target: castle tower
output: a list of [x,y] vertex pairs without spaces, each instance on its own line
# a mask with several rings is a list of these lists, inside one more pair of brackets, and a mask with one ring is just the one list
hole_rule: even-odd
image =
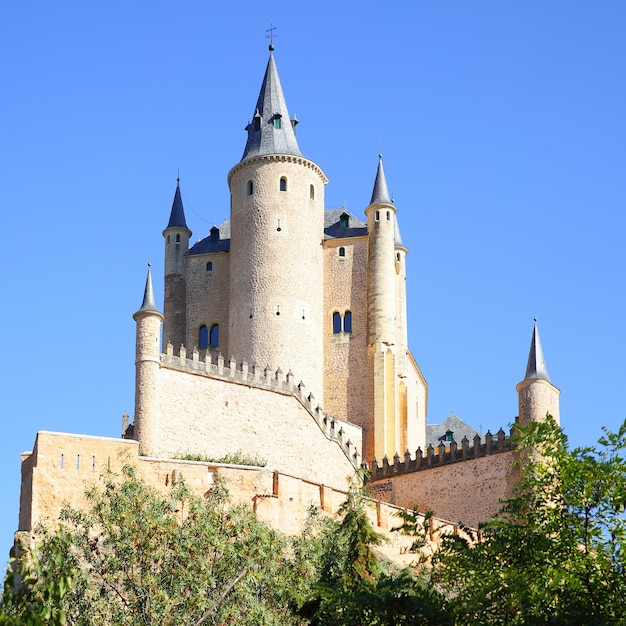
[[192,232],[187,227],[180,190],[179,179],[177,179],[177,184],[168,225],[162,234],[165,240],[164,299],[164,309],[165,319],[163,327],[163,346],[171,342],[176,352],[185,341],[186,331],[186,294],[185,257],[189,249],[189,242]]
[[227,175],[231,196],[231,224],[228,351],[238,362],[243,359],[274,370],[279,367],[286,373],[291,368],[297,380],[302,380],[321,403],[323,388],[323,267],[322,248],[325,175],[316,164],[302,156],[295,135],[296,118],[289,118],[271,46],[270,55],[252,121],[246,128],[248,136],[242,159]]
[[560,423],[559,397],[560,391],[552,383],[548,374],[539,335],[536,317],[535,319],[525,378],[515,387],[518,393],[519,411],[519,422],[526,425],[531,421],[542,421],[548,413],[555,419],[556,423]]
[[155,302],[150,268],[149,264],[142,306],[132,317],[136,322],[136,355],[135,366],[136,370],[135,393],[135,425],[134,438],[139,441],[142,454],[148,454],[154,448],[153,443],[157,439],[159,426],[152,413],[155,393],[158,387],[158,377],[160,366],[160,344],[159,340],[162,321],[165,317],[157,310]]
[[364,455],[373,456],[379,460],[386,456],[391,460],[396,452],[403,453],[406,448],[405,434],[407,428],[401,429],[397,381],[398,377],[398,331],[404,334],[403,327],[398,328],[397,311],[397,292],[398,270],[396,252],[396,210],[390,197],[380,156],[377,173],[370,204],[365,210],[368,223],[368,309],[367,313],[368,331],[368,348],[371,356],[374,396],[373,432],[367,432]]

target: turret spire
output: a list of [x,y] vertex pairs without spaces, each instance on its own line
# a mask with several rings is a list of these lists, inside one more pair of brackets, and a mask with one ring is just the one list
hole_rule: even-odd
[[291,122],[288,112],[272,51],[274,45],[271,45],[269,58],[252,121],[246,127],[248,138],[241,161],[257,155],[283,154],[301,156],[295,135],[294,127],[297,120]]
[[382,162],[382,154],[379,154],[379,160],[378,167],[370,204],[377,204],[381,203],[388,204],[392,204],[391,198],[388,190]]
[[551,382],[546,365],[540,340],[537,324],[537,318],[534,318],[534,325],[525,377],[524,380],[530,380],[539,379]]
[[161,315],[156,306],[154,295],[151,273],[151,264],[148,262],[148,269],[142,305],[135,315],[136,316],[141,313],[156,313]]
[[188,229],[186,222],[180,190],[180,179],[177,177],[177,185],[167,228],[171,228],[175,227]]

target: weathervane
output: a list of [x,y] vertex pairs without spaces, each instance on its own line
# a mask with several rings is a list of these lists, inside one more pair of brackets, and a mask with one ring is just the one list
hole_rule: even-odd
[[270,28],[266,30],[266,33],[270,33],[265,35],[265,38],[269,38],[270,40],[269,50],[272,51],[274,50],[273,39],[279,36],[273,32],[278,28],[274,26],[273,25],[272,21],[270,24]]

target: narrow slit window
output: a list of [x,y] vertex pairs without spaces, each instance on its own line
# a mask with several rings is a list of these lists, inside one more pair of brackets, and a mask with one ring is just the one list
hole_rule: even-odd
[[351,333],[352,331],[352,315],[351,311],[346,311],[344,316],[343,325],[343,331],[347,333]]
[[76,468],[77,470],[80,469],[80,454],[78,454],[77,457],[76,464]]
[[386,213],[386,218],[389,222],[390,218],[390,213],[388,210]]
[[176,243],[180,243],[180,234],[176,234]]
[[209,336],[208,329],[206,325],[202,325],[199,330],[199,335],[198,348],[206,348],[209,344]]
[[315,190],[314,185],[311,184],[310,187],[310,198],[312,201],[315,197]]
[[61,454],[60,463],[60,468],[63,469],[64,469],[64,454]]
[[253,191],[254,187],[252,179],[247,182],[247,195],[253,195]]
[[280,180],[279,188],[281,192],[283,192],[287,191],[287,181],[286,177],[281,177]]
[[210,329],[209,344],[211,348],[219,346],[219,324],[214,324]]
[[333,334],[339,334],[341,331],[341,317],[340,313],[334,311],[333,316]]
[[380,217],[380,215],[379,211],[376,211],[375,214],[375,220],[378,221],[379,221]]

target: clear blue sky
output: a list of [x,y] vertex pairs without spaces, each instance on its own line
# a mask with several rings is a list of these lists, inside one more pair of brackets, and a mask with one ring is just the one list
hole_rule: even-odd
[[38,430],[119,436],[122,411],[134,411],[134,313],[140,305],[147,262],[152,261],[158,300],[162,301],[162,229],[166,226],[179,167],[187,220],[196,240],[229,214],[226,173],[240,159],[267,59],[265,32],[271,22],[278,26],[275,55],[290,112],[297,114],[299,146],[328,175],[327,207],[344,205],[360,217],[369,200],[381,145],[389,187],[393,190],[408,258],[410,346],[430,386],[429,421],[442,421],[451,410],[477,428],[495,430],[512,422],[517,412],[516,384],[523,378],[534,316],[538,316],[549,372],[561,395],[562,424],[574,446],[594,443],[604,424],[615,430],[626,416],[623,406],[626,342],[624,306],[626,173],[626,2],[479,2],[236,2],[216,4],[209,2],[23,2],[0,6],[2,74],[0,172],[3,193],[2,298],[3,357],[1,363],[3,418],[0,561],[5,562],[19,515],[20,452],[31,449]]

